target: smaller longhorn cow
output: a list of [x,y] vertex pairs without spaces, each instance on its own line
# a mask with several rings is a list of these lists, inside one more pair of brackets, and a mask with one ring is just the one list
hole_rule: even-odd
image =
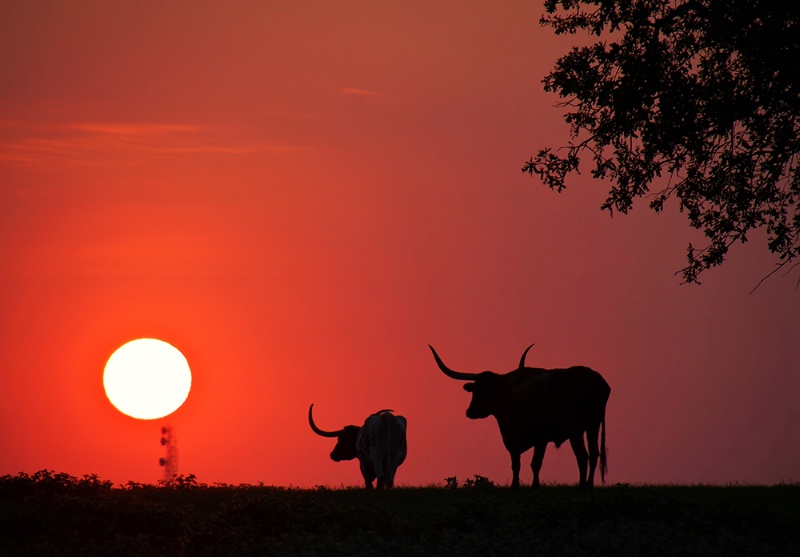
[[392,414],[392,410],[381,410],[369,416],[365,421],[363,426],[348,425],[337,431],[326,431],[319,428],[314,422],[312,413],[313,405],[312,403],[307,414],[311,429],[320,436],[339,439],[329,457],[335,462],[358,458],[366,489],[373,489],[373,482],[377,477],[377,489],[392,489],[397,469],[405,460],[407,453],[406,430],[407,420],[402,416]]

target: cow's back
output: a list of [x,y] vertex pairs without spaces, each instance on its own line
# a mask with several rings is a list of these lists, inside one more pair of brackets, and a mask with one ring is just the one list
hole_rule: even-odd
[[507,407],[505,420],[498,415],[498,422],[506,422],[515,431],[506,431],[511,437],[509,441],[529,447],[539,441],[551,441],[559,445],[576,432],[583,430],[589,422],[597,420],[601,416],[610,392],[610,387],[600,374],[588,367],[578,366],[564,369],[523,368],[510,373],[505,396]]
[[397,469],[405,460],[407,452],[406,430],[408,421],[402,416],[396,416],[388,411],[382,411],[368,417],[363,426],[357,440],[357,446],[359,459],[366,459],[372,463],[378,481],[391,486]]

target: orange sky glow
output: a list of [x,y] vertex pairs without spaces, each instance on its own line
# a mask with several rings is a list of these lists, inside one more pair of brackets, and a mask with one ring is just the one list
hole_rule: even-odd
[[[464,371],[511,371],[530,342],[529,366],[587,365],[601,372],[613,388],[606,417],[610,483],[770,483],[800,480],[799,404],[800,318],[797,274],[772,278],[749,293],[774,266],[760,234],[733,249],[726,264],[701,276],[702,286],[679,285],[686,244],[699,238],[674,206],[657,216],[640,202],[630,215],[611,218],[599,209],[608,187],[584,173],[558,195],[519,170],[530,154],[568,139],[557,98],[542,91],[541,79],[575,40],[538,26],[542,2],[302,1],[0,2],[0,424],[0,475],[49,469],[80,475],[93,473],[117,483],[159,481],[160,428],[169,423],[176,433],[180,473],[196,475],[199,481],[301,486],[362,484],[357,464],[331,462],[332,442],[312,434],[306,418],[310,403],[321,428],[360,424],[369,413],[388,407],[408,418],[408,458],[397,474],[397,485],[443,484],[445,477],[483,475],[502,485],[511,479],[510,463],[494,420],[467,420],[468,393],[438,370],[427,345],[432,344],[450,367]],[[187,403],[166,419],[142,422],[121,414],[106,399],[101,378],[106,360],[119,345],[138,337],[159,338],[182,350],[194,374]],[[569,447],[548,451],[541,474],[544,482],[577,482],[577,469]],[[523,456],[522,481],[530,484],[529,453]]]

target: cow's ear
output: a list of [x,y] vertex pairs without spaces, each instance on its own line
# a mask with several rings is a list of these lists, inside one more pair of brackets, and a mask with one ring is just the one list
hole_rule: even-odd
[[467,383],[463,386],[464,390],[468,392],[472,392],[474,388],[475,383],[474,382],[470,382],[468,383]]

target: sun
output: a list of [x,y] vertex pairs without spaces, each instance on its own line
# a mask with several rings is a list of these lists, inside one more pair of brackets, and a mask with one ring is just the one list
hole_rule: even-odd
[[187,360],[180,351],[168,343],[157,339],[149,338],[141,338],[124,343],[109,358],[104,369],[103,382],[105,391],[109,400],[120,412],[137,419],[150,420],[164,417],[174,412],[185,402],[191,388],[192,376]]

